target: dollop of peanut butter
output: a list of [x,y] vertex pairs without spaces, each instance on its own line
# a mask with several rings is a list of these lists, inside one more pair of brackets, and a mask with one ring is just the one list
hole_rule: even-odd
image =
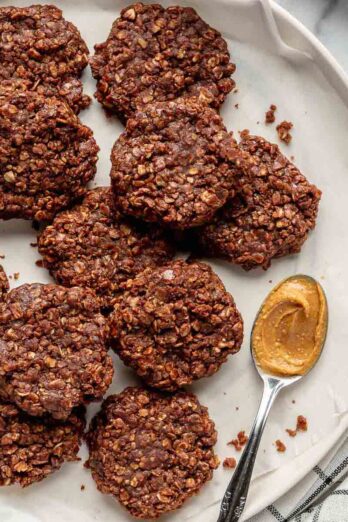
[[252,348],[257,365],[265,372],[272,375],[289,376],[306,374],[316,362],[320,354],[326,335],[328,320],[328,312],[326,299],[320,284],[308,276],[298,275],[284,280],[272,290],[264,302],[256,319],[252,334]]

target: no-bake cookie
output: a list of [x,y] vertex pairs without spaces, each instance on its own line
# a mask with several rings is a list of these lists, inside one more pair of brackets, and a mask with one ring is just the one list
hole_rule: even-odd
[[[225,160],[226,150],[233,148],[234,141],[231,135],[227,132],[222,120],[215,110],[200,102],[195,98],[185,99],[181,98],[167,103],[161,102],[147,105],[145,109],[128,120],[126,128],[114,145],[111,157],[112,164],[111,177],[117,207],[124,213],[145,220],[178,229],[185,229],[201,225],[209,221],[217,210],[225,203],[234,184],[234,164]],[[238,164],[238,150],[235,146],[235,160]]]
[[169,511],[179,508],[187,498],[197,493],[207,481],[212,478],[213,471],[219,464],[213,449],[217,436],[213,422],[209,417],[207,409],[201,405],[192,393],[180,392],[174,395],[164,395],[139,388],[127,388],[121,394],[110,396],[105,400],[100,411],[92,421],[87,437],[89,449],[89,459],[87,464],[100,491],[114,496],[135,517],[152,520]]
[[32,415],[39,416],[49,413],[56,419],[67,419],[74,407],[102,398],[111,382],[113,374],[112,360],[108,354],[105,346],[107,331],[104,317],[99,313],[99,301],[93,291],[76,287],[69,289],[51,284],[45,285],[36,283],[23,285],[10,291],[0,305],[0,396],[16,404],[19,408]]
[[209,266],[203,263],[188,263],[182,260],[177,260],[155,270],[149,268],[124,285],[124,293],[116,300],[114,312],[110,317],[110,336],[113,348],[123,361],[151,386],[170,391],[191,383],[197,379],[214,374],[226,360],[229,354],[236,353],[240,348],[243,336],[243,322],[232,297],[226,290],[222,282]]
[[137,109],[154,101],[167,101],[186,94],[198,94],[218,108],[235,85],[230,75],[235,71],[235,65],[231,63],[226,41],[222,38],[220,33],[206,24],[192,8],[176,6],[165,8],[157,4],[148,4],[137,3],[123,9],[120,16],[114,23],[106,41],[95,46],[95,55],[90,59],[93,76],[98,80],[96,98],[108,109],[114,111],[124,118],[131,116]]
[[89,191],[81,204],[58,215],[50,226],[46,228],[40,236],[38,242],[39,251],[43,257],[44,263],[58,283],[68,287],[75,286],[86,286],[94,289],[101,299],[104,307],[110,307],[120,291],[120,285],[148,267],[155,267],[165,264],[174,256],[174,249],[162,233],[152,227],[128,220],[121,216],[115,208],[111,189],[107,187],[101,187]]
[[309,233],[315,226],[321,192],[315,185],[309,183],[303,174],[282,154],[277,145],[270,143],[263,138],[244,133],[239,146],[243,151],[250,154],[250,161],[248,167],[239,170],[234,189],[234,195],[218,213],[211,224],[204,227],[197,234],[204,253],[216,257],[221,257],[241,266],[247,270],[260,266],[265,269],[269,267],[272,259],[299,252]]
[[83,124],[66,103],[57,97],[45,96],[30,90],[27,82],[13,80],[0,83],[0,219],[20,218],[43,221],[52,219],[57,212],[66,207],[75,199],[84,195],[87,183],[94,177],[96,170],[97,154],[99,149],[93,137],[92,130]]
[[85,425],[84,408],[79,408],[73,411],[65,421],[58,421],[46,416],[42,418],[35,418],[19,410],[17,406],[0,400],[0,487],[15,484],[25,487],[42,480],[46,477],[60,468],[64,462],[75,461],[79,460],[77,456],[80,446]]
[[0,7],[0,81],[18,78],[16,79],[28,80],[31,88],[42,94],[53,94],[62,98],[77,112],[90,104],[90,97],[83,95],[82,84],[79,78],[88,63],[88,49],[78,30],[74,25],[63,18],[61,10],[52,5],[34,5],[29,7]]

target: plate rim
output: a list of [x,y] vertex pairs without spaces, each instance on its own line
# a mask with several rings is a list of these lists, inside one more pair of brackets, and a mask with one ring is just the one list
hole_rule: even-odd
[[[334,432],[314,444],[310,449],[299,455],[292,461],[269,473],[255,478],[254,484],[258,486],[268,478],[274,479],[278,473],[283,476],[291,470],[287,477],[286,485],[276,492],[269,487],[263,488],[262,496],[257,504],[246,508],[241,520],[246,521],[258,515],[268,506],[287,493],[313,469],[313,461],[319,462],[340,444],[343,436],[348,427],[348,413],[341,418]],[[300,21],[274,0],[259,0],[267,8],[268,3],[281,39],[285,43],[282,32],[288,31],[295,35],[300,35],[307,46],[298,50],[310,54],[313,60],[348,108],[348,75],[338,61],[319,39]],[[300,462],[304,455],[309,453],[314,454],[310,462]],[[264,495],[266,490],[269,495]]]

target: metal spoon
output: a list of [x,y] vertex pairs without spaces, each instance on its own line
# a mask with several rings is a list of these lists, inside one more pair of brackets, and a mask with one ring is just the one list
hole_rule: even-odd
[[[308,374],[318,361],[325,343],[326,335],[323,336],[320,352],[319,356],[305,374],[288,377],[282,377],[265,373],[257,364],[254,355],[252,341],[253,335],[253,329],[251,333],[251,341],[250,345],[252,358],[255,366],[264,383],[264,388],[262,397],[257,415],[250,433],[248,442],[244,450],[231,480],[227,488],[221,504],[219,516],[217,522],[237,522],[241,516],[245,506],[253,469],[257,453],[262,435],[270,409],[280,390],[296,382],[303,377]],[[253,328],[260,313],[266,300],[261,304],[261,306],[253,324]],[[318,282],[309,276],[301,276],[309,279],[317,284],[322,289]],[[284,279],[278,286],[279,286],[288,279]]]

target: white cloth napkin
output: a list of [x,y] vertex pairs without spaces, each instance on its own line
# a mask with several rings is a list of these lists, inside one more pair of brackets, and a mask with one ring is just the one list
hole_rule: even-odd
[[249,519],[250,522],[348,522],[348,441],[346,437],[336,448],[334,455],[330,454],[305,477],[298,485],[259,514]]

